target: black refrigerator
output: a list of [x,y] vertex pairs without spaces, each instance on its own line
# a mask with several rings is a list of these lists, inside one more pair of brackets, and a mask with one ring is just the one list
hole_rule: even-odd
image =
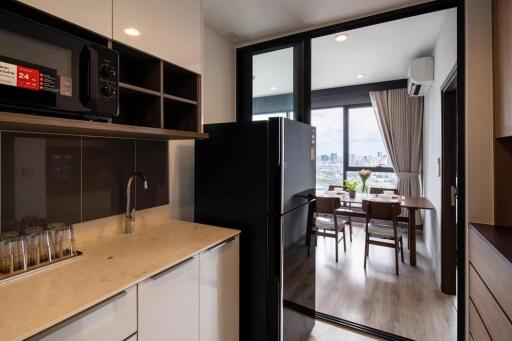
[[195,155],[195,222],[240,229],[240,340],[297,341],[306,340],[314,326],[315,292],[315,251],[308,253],[306,242],[309,209],[311,202],[307,193],[314,193],[316,172],[315,162],[316,154],[316,130],[313,126],[282,118],[272,118],[267,121],[212,124],[204,126],[204,131],[210,135],[208,139],[196,142]]

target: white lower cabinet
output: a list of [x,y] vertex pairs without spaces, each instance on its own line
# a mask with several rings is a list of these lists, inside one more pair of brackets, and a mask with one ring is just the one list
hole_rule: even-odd
[[223,243],[200,254],[200,341],[238,341],[239,335],[239,238],[234,238]]
[[138,341],[145,341],[199,341],[199,257],[195,256],[171,268],[144,281],[138,285],[138,323]]
[[105,301],[62,323],[55,326],[36,338],[37,340],[54,341],[111,341],[115,340],[122,341],[129,337],[137,331],[137,288],[134,286],[119,294],[112,297]]
[[38,335],[32,339],[50,341],[180,341],[235,341],[239,339],[239,237],[228,240],[155,275],[133,287]]

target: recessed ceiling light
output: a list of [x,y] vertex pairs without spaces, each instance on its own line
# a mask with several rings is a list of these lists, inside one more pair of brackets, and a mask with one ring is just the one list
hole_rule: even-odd
[[347,40],[348,39],[348,35],[346,34],[338,34],[337,36],[336,34],[335,40],[339,42],[342,42]]
[[270,90],[274,91],[278,90],[278,87],[274,85],[274,86],[271,87]]
[[129,28],[125,28],[124,30],[125,34],[129,35],[130,36],[139,36],[140,34],[140,33],[136,28],[130,27]]
[[360,79],[365,77],[365,74],[358,74],[357,73],[356,78]]

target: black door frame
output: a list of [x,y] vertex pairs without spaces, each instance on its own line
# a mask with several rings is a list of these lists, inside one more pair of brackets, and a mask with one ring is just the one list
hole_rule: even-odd
[[446,78],[441,87],[441,128],[442,142],[441,185],[441,289],[446,294],[455,295],[457,291],[456,284],[456,268],[457,264],[456,255],[456,227],[453,223],[457,215],[456,211],[453,207],[455,203],[452,202],[456,193],[452,193],[452,187],[456,189],[457,185],[455,178],[457,177],[456,171],[458,167],[456,156],[457,152],[457,134],[453,132],[458,132],[456,112],[452,111],[453,106],[457,107],[457,70],[455,65]]
[[[464,73],[465,67],[465,6],[463,0],[436,0],[430,2],[331,25],[238,48],[236,52],[237,65],[236,86],[236,107],[237,121],[250,121],[252,112],[252,55],[278,49],[288,46],[301,46],[293,61],[302,65],[294,68],[294,89],[297,90],[299,85],[303,91],[296,94],[295,108],[301,113],[296,116],[297,120],[306,123],[310,123],[311,97],[311,39],[322,36],[424,14],[451,8],[457,8],[457,75],[457,124],[458,128],[457,163],[464,166],[457,169],[458,189],[458,199],[457,214],[458,218],[457,231],[457,289],[457,340],[465,341],[466,329],[466,304],[465,300],[466,290],[465,270],[466,261],[465,256],[466,250],[465,185],[465,77]],[[323,314],[315,311],[317,318],[330,321],[352,329],[388,339],[404,340],[404,338],[369,327]]]

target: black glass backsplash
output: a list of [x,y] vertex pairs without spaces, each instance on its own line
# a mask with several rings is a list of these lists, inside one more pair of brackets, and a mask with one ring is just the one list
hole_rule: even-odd
[[132,201],[137,209],[146,208],[168,204],[168,143],[164,141],[153,141],[41,134],[10,132],[3,131],[1,135],[1,231],[22,230],[28,226],[60,222],[71,224],[109,216],[124,212],[126,208],[126,188],[127,180],[135,170],[141,171],[148,179],[149,189],[145,190],[138,179],[132,189]]
[[149,181],[149,188],[145,190],[140,182],[137,182],[137,196],[136,200],[137,204],[137,208],[142,209],[167,204],[169,200],[168,171],[168,144],[159,141],[141,140],[136,140],[136,156],[137,170],[143,173]]
[[126,210],[126,188],[127,180],[133,173],[136,169],[135,160],[135,140],[83,137],[83,144],[82,167],[83,173],[82,180],[83,220],[86,221],[121,213]]

